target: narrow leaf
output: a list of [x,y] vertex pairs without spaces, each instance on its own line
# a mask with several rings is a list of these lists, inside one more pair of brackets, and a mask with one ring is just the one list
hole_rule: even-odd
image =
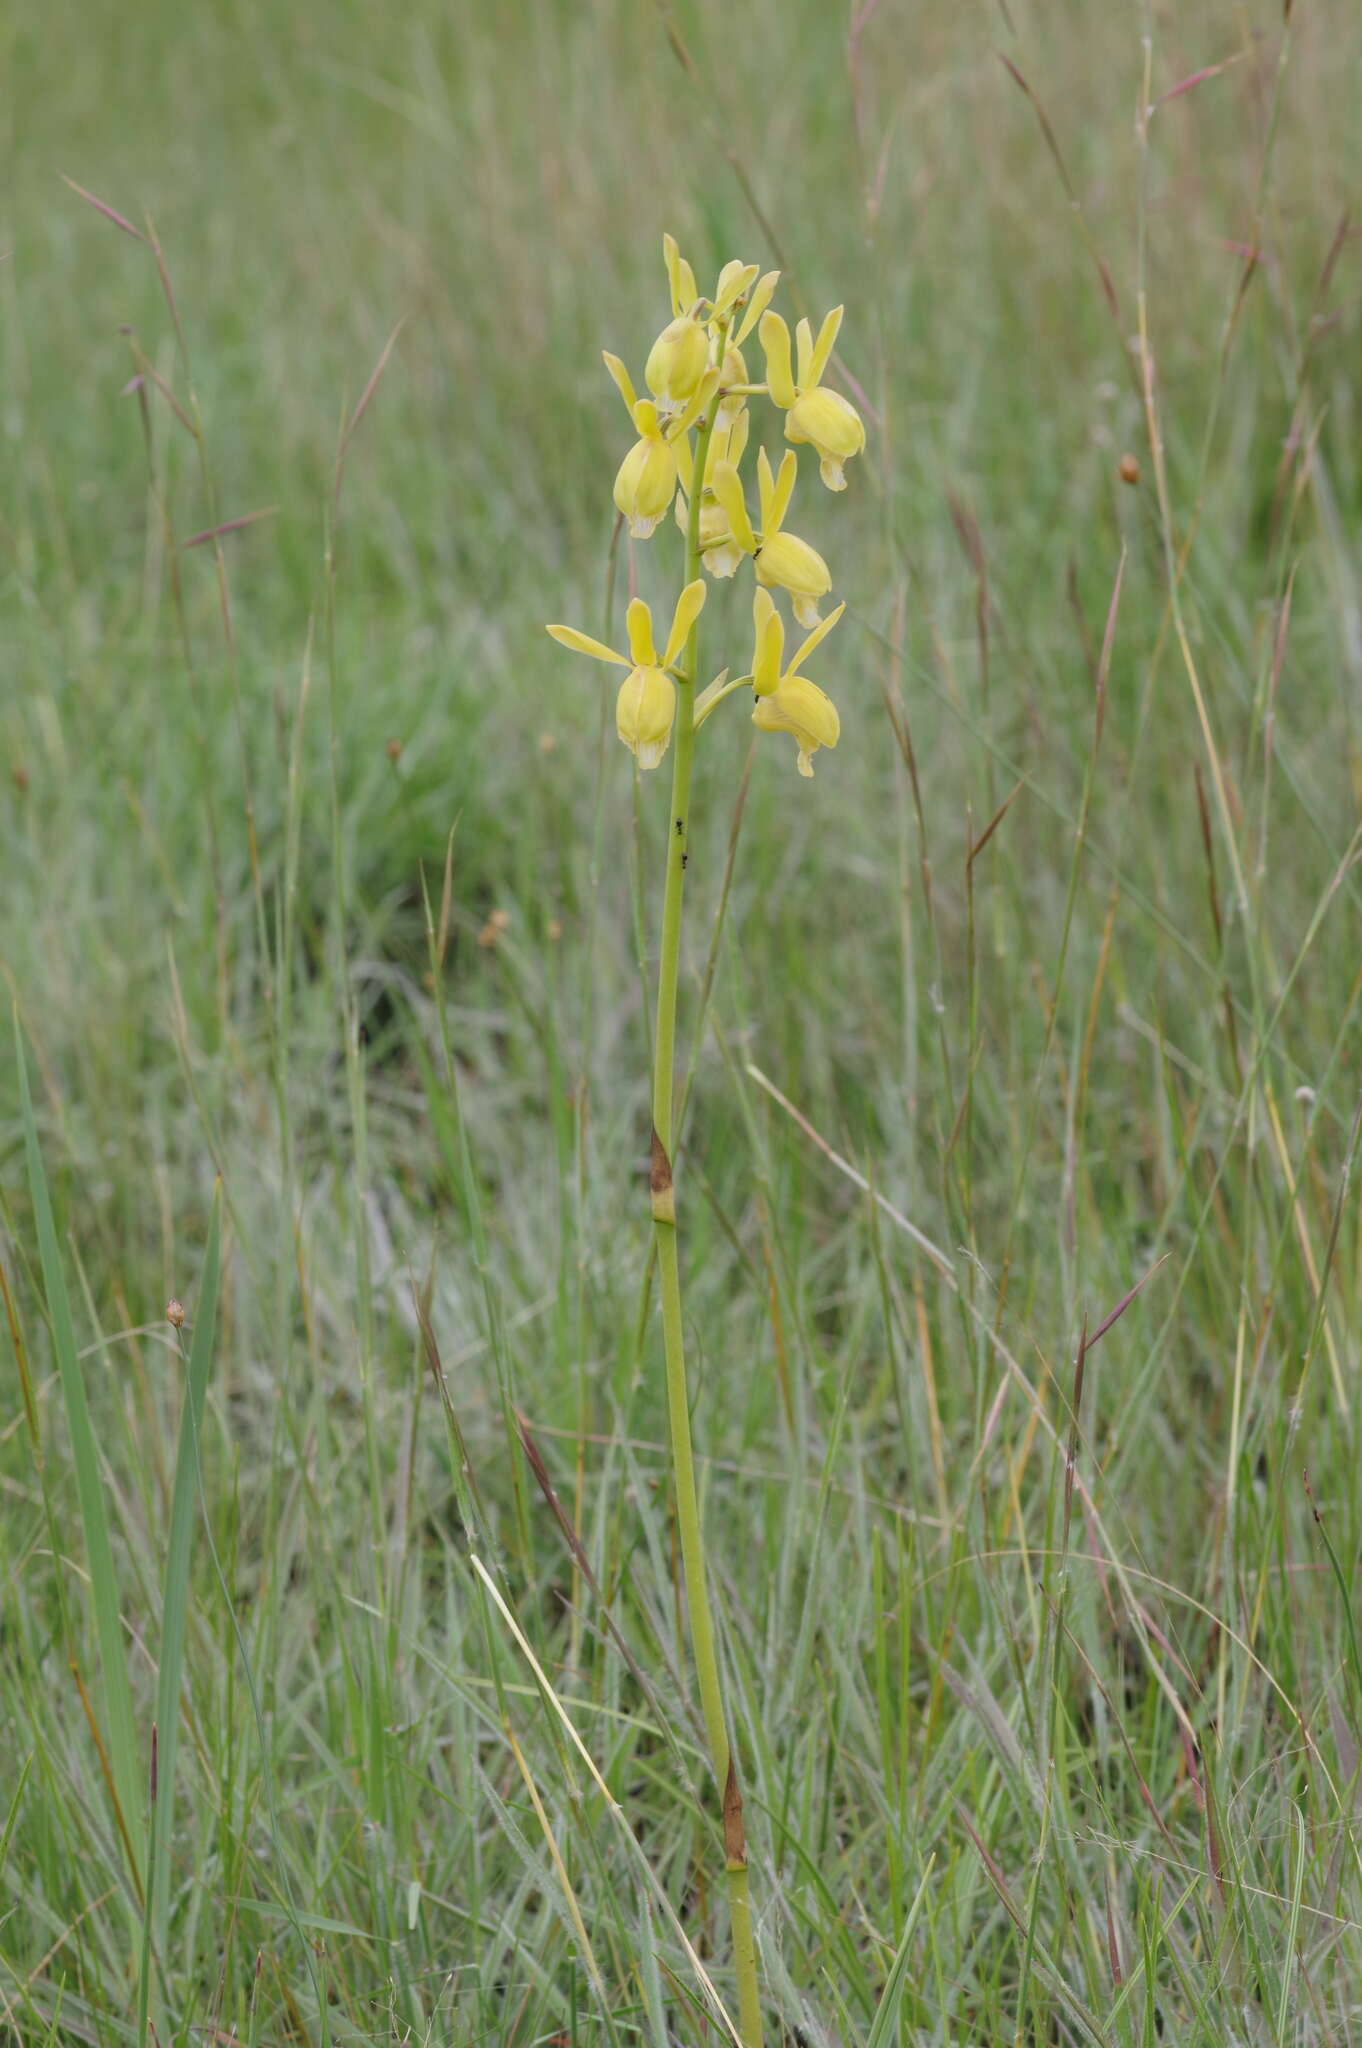
[[51,1334],[68,1425],[88,1567],[103,1686],[106,1738],[119,1827],[130,1859],[135,1883],[140,1887],[141,1871],[137,1845],[144,1840],[142,1761],[136,1737],[113,1554],[96,1441],[77,1352],[70,1309],[31,1100],[22,1036],[16,1009],[14,1027],[21,1116],[35,1228]]
[[219,1284],[221,1184],[215,1189],[198,1298],[193,1315],[193,1334],[181,1415],[167,1551],[157,1695],[158,1775],[151,1836],[152,1938],[155,1953],[164,1955],[174,1802],[174,1776],[179,1727],[179,1704],[187,1626],[190,1557],[200,1492],[199,1482],[201,1429],[212,1356]]

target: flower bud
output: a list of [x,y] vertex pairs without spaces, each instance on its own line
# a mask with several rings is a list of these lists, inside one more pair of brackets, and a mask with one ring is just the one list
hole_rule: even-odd
[[631,670],[620,689],[616,709],[616,725],[619,738],[636,755],[641,769],[648,770],[657,766],[667,749],[674,721],[676,694],[672,680],[661,667],[640,665]]
[[820,458],[820,474],[825,485],[834,491],[846,488],[842,465],[863,449],[866,441],[865,428],[855,408],[840,394],[821,386],[802,391],[788,411],[785,425],[786,439],[793,443],[806,442],[813,445]]
[[694,318],[683,316],[670,322],[652,345],[645,367],[645,382],[662,412],[681,410],[696,391],[709,362],[709,343],[705,329]]

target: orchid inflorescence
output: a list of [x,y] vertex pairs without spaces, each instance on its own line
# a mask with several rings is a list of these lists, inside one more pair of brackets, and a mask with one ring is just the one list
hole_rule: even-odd
[[[792,364],[790,328],[770,306],[780,274],[734,260],[723,266],[711,297],[699,295],[692,269],[669,234],[663,244],[673,315],[650,349],[643,374],[649,396],[640,399],[624,362],[607,351],[603,357],[638,435],[614,479],[614,502],[636,540],[650,539],[670,510],[689,537],[692,578],[680,592],[664,650],[658,654],[648,605],[636,597],[628,608],[628,656],[570,626],[549,625],[550,635],[581,653],[628,668],[616,705],[616,730],[644,770],[657,766],[669,746],[677,711],[677,685],[694,690],[697,621],[707,596],[704,577],[729,578],[749,559],[754,568],[754,649],[749,672],[731,681],[726,672],[692,698],[686,721],[693,731],[733,692],[750,685],[756,698],[753,721],[761,731],[789,732],[797,741],[799,773],[811,776],[813,753],[836,745],[841,725],[832,701],[800,668],[841,616],[843,605],[821,618],[818,607],[833,585],[823,556],[785,525],[798,474],[798,444],[815,449],[823,483],[834,492],[845,488],[844,465],[865,447],[865,427],[851,402],[822,383],[841,324],[842,307],[827,314],[816,337],[806,318],[796,324]],[[787,448],[777,470],[762,447],[756,454],[758,514],[753,522],[741,469],[750,432],[748,401],[765,395],[782,415]],[[784,590],[796,621],[811,631],[787,666],[783,664],[784,627],[770,593]],[[766,382],[751,383],[743,347],[755,329],[765,360]]]

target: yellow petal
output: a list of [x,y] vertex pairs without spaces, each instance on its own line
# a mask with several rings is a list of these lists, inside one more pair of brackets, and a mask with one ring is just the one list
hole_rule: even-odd
[[744,265],[739,259],[733,259],[723,267],[716,285],[713,303],[715,318],[723,318],[735,303],[747,290],[758,274],[758,266],[754,264]]
[[745,505],[743,489],[737,470],[731,463],[723,462],[715,465],[708,479],[708,485],[727,518],[729,529],[740,547],[747,553],[754,553],[757,545],[755,535]]
[[820,688],[802,676],[784,677],[773,694],[759,696],[753,714],[753,721],[762,731],[791,733],[799,748],[798,767],[800,775],[812,776],[812,755],[820,746],[835,747],[840,735],[840,723],[835,706]]
[[746,558],[743,551],[729,533],[726,520],[720,512],[719,516],[722,532],[711,542],[702,541],[704,570],[715,579],[729,579],[736,573]]
[[811,382],[810,372],[813,350],[813,340],[811,327],[807,318],[800,318],[796,328],[796,385],[801,392],[808,388]]
[[748,440],[748,417],[745,411],[725,422],[721,412],[710,442],[708,467],[710,472],[720,463],[727,462],[737,468]]
[[710,577],[730,578],[745,560],[744,552],[732,536],[727,515],[707,489],[702,499],[699,527],[699,533],[703,568]]
[[[832,353],[843,318],[844,308],[839,306],[829,312],[822,323],[809,367],[808,385],[815,386],[820,383]],[[806,381],[801,377],[801,386]]]
[[674,437],[688,430],[705,410],[718,385],[720,372],[712,365],[705,373],[682,413],[668,426],[668,435]]
[[845,612],[846,606],[844,602],[837,606],[805,639],[792,659],[787,674],[792,677],[800,670],[805,660],[831,631]]
[[664,256],[671,293],[674,315],[679,316],[690,311],[697,297],[694,275],[690,265],[680,254],[675,238],[669,234],[664,234],[663,243]]
[[647,538],[670,507],[677,483],[677,464],[673,447],[659,437],[644,437],[635,443],[622,462],[615,480],[614,501],[619,511],[629,520],[632,534],[638,538]]
[[717,703],[745,683],[750,682],[750,677],[737,679],[730,684],[726,668],[706,686],[696,697],[693,710],[693,726],[697,731]]
[[[777,532],[768,539],[764,538],[757,556],[757,572],[762,582],[779,586],[798,598],[815,600],[831,590],[831,577],[825,560],[807,543],[791,533]],[[810,620],[806,608],[801,623],[814,624],[817,620],[816,610]]]
[[680,313],[678,281],[679,249],[675,238],[669,233],[664,233],[663,242],[664,265],[666,269],[673,307],[674,316]]
[[641,769],[648,770],[658,765],[669,743],[675,712],[675,685],[659,667],[640,665],[632,670],[621,686],[616,705],[617,736],[636,754]]
[[550,624],[546,629],[555,640],[574,650],[588,655],[596,659],[628,667],[630,663],[616,651],[577,629],[562,624]]
[[645,367],[645,380],[660,408],[670,410],[680,410],[692,396],[708,366],[709,344],[705,330],[693,318],[683,317],[672,321],[658,336],[649,353]]
[[632,417],[637,402],[636,393],[627,368],[620,358],[607,351],[603,351],[603,360]]
[[771,497],[769,509],[763,520],[763,535],[768,539],[778,533],[783,524],[795,484],[797,473],[797,457],[792,449],[787,449],[782,462]]
[[739,326],[733,338],[739,346],[756,325],[768,306],[780,277],[779,271],[770,271],[761,277],[752,291]]
[[729,427],[745,410],[747,398],[739,393],[730,395],[730,387],[745,386],[750,382],[745,362],[739,350],[731,344],[725,348],[720,378],[721,401],[717,417],[722,427]]
[[773,403],[784,411],[794,404],[796,395],[790,364],[790,339],[788,327],[778,314],[767,312],[761,317],[759,333],[766,360],[768,389]]
[[634,663],[637,668],[657,667],[658,661],[653,635],[650,607],[644,599],[634,598],[627,607],[626,620],[629,644]]
[[760,699],[776,691],[779,683],[784,640],[783,624],[773,602],[765,589],[758,587],[754,593],[753,610],[754,626],[753,689]]
[[774,481],[767,452],[764,447],[758,451],[757,468],[759,503],[759,528],[765,538],[770,524],[770,508],[774,490]]
[[685,586],[678,597],[666,648],[661,665],[669,670],[679,657],[695,622],[704,606],[707,586],[698,578]]
[[787,414],[785,426],[786,438],[792,442],[810,442],[820,455],[820,472],[825,483],[834,490],[845,487],[840,466],[865,447],[865,428],[855,408],[840,394],[820,385],[801,394]]

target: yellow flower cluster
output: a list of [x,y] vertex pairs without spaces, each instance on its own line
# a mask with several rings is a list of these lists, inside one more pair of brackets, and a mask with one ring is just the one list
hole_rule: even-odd
[[[842,614],[842,606],[820,620],[819,603],[833,587],[823,556],[785,525],[798,474],[798,444],[815,449],[823,483],[834,492],[845,488],[844,465],[865,447],[865,427],[851,402],[822,383],[841,326],[842,307],[829,312],[815,337],[807,319],[797,322],[793,362],[789,327],[770,306],[780,275],[734,260],[724,265],[711,296],[700,295],[692,269],[669,234],[663,245],[673,315],[648,352],[643,376],[649,396],[640,399],[624,362],[608,352],[603,356],[637,434],[615,477],[614,502],[635,540],[647,540],[671,511],[690,541],[691,577],[678,598],[663,654],[658,656],[648,604],[635,598],[628,610],[628,657],[568,625],[547,628],[562,645],[629,669],[617,701],[617,732],[645,770],[656,766],[667,750],[675,721],[678,689],[695,690],[695,629],[707,588],[694,569],[727,579],[749,558],[754,566],[754,648],[750,672],[730,682],[725,673],[692,701],[694,729],[733,691],[750,685],[755,695],[754,723],[763,731],[791,733],[797,743],[799,772],[811,776],[814,751],[837,744],[840,722],[831,700],[800,669]],[[753,523],[741,470],[751,426],[747,402],[765,395],[782,415],[787,448],[776,471],[763,447],[756,455],[758,517]],[[787,667],[783,665],[785,628],[770,592],[785,591],[796,621],[811,630]],[[742,348],[755,330],[765,360],[765,383],[752,383]]]

